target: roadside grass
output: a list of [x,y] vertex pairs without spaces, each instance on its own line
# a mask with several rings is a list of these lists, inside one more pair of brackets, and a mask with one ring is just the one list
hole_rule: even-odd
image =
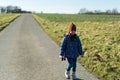
[[[64,33],[66,33],[68,24],[71,22],[74,22],[77,26],[77,33],[80,38],[82,43],[83,49],[85,55],[84,58],[79,57],[78,59],[78,63],[79,62],[91,72],[92,72],[98,76],[101,80],[120,80],[120,19],[117,18],[120,17],[120,15],[85,15],[80,15],[60,14],[39,14],[35,15],[35,13],[33,16],[38,22],[45,32],[47,32],[50,37],[60,45],[58,46],[60,46]],[[103,18],[103,22],[102,20]],[[89,18],[91,19],[88,19]]]
[[21,15],[19,14],[0,14],[0,31],[1,31],[11,22],[19,16]]

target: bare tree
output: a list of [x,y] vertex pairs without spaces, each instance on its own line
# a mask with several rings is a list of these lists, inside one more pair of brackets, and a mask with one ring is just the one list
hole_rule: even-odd
[[111,14],[112,12],[112,11],[108,9],[107,11],[106,9],[106,14]]
[[117,9],[118,8],[114,8],[113,10],[112,8],[112,13],[114,14],[118,14],[119,13]]
[[88,12],[89,11],[85,8],[81,8],[79,12],[77,13],[79,14],[83,14]]
[[99,10],[94,10],[95,15],[96,14],[100,14],[102,12]]

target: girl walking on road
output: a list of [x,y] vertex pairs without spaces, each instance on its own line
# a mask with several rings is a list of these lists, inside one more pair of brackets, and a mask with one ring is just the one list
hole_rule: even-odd
[[67,59],[68,63],[68,65],[65,71],[65,77],[68,79],[70,79],[70,71],[72,68],[72,78],[75,79],[76,79],[76,66],[77,58],[80,54],[83,58],[83,54],[84,55],[82,51],[82,47],[80,39],[77,35],[76,32],[76,25],[72,23],[68,26],[68,31],[64,36],[61,47],[60,56],[59,56],[61,60],[63,60]]

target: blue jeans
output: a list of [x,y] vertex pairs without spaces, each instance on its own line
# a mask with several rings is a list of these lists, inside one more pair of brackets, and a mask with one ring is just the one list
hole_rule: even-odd
[[76,72],[76,66],[77,58],[67,58],[68,64],[67,71],[70,71],[72,67],[72,71],[75,72]]

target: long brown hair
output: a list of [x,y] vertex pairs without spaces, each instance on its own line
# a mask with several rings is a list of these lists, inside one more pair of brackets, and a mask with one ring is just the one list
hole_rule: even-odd
[[68,27],[68,30],[66,34],[69,35],[70,35],[71,30],[72,31],[76,31],[76,25],[72,23],[70,23]]

